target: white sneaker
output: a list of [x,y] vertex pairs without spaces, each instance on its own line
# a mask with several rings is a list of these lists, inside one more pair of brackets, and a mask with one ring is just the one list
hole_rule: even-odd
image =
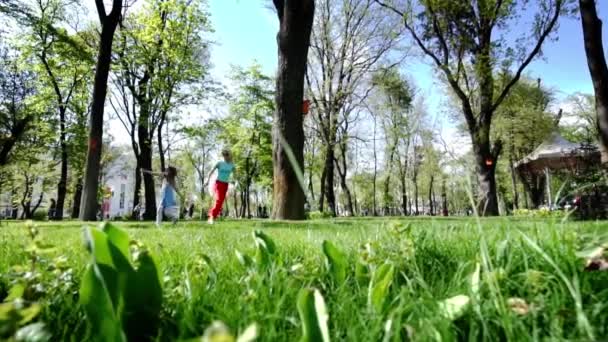
[[211,225],[214,224],[214,220],[213,217],[209,217],[207,221],[207,223]]

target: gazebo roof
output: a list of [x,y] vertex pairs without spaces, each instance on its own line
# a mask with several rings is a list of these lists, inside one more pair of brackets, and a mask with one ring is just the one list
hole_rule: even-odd
[[586,148],[582,145],[568,141],[557,132],[554,132],[531,153],[515,164],[517,169],[540,169],[549,168],[554,170],[574,167],[582,161],[586,163],[593,162],[594,157],[599,157],[599,154]]

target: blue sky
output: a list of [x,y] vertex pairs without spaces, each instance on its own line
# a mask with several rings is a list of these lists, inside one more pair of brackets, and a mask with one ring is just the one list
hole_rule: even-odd
[[[217,43],[212,52],[212,59],[214,66],[214,74],[221,79],[227,75],[231,65],[247,65],[257,59],[267,74],[274,74],[277,61],[276,42],[275,38],[278,24],[275,14],[266,7],[272,2],[268,0],[210,0],[209,7],[215,32],[214,36]],[[534,61],[526,71],[526,75],[534,78],[541,77],[544,84],[556,90],[558,98],[564,98],[568,95],[577,92],[591,93],[593,89],[587,67],[582,37],[582,28],[578,18],[566,18],[561,20],[558,34],[559,40],[546,43],[544,47],[545,59]],[[444,95],[435,89],[443,86],[435,75],[433,69],[424,61],[416,61],[404,66],[403,71],[411,77],[427,99],[430,112],[440,110],[441,99]],[[598,1],[600,14],[608,21],[608,1]],[[607,29],[604,25],[604,40],[606,45]]]

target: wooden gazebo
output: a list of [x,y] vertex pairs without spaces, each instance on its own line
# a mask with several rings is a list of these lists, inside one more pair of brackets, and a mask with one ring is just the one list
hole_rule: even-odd
[[554,132],[531,153],[515,164],[515,168],[520,176],[525,179],[544,173],[546,177],[547,186],[546,187],[549,207],[551,204],[551,197],[550,178],[551,172],[564,171],[577,175],[591,167],[600,164],[600,153],[598,147],[592,144],[579,144],[571,142],[566,139],[557,132]]

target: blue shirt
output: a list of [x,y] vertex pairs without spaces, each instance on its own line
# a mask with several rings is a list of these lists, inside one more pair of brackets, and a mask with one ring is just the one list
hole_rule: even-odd
[[234,169],[234,164],[223,161],[219,161],[216,166],[218,171],[217,180],[226,183],[228,183],[230,176]]
[[161,192],[161,204],[163,208],[173,207],[177,206],[176,195],[175,190],[171,185],[166,182],[164,182]]

